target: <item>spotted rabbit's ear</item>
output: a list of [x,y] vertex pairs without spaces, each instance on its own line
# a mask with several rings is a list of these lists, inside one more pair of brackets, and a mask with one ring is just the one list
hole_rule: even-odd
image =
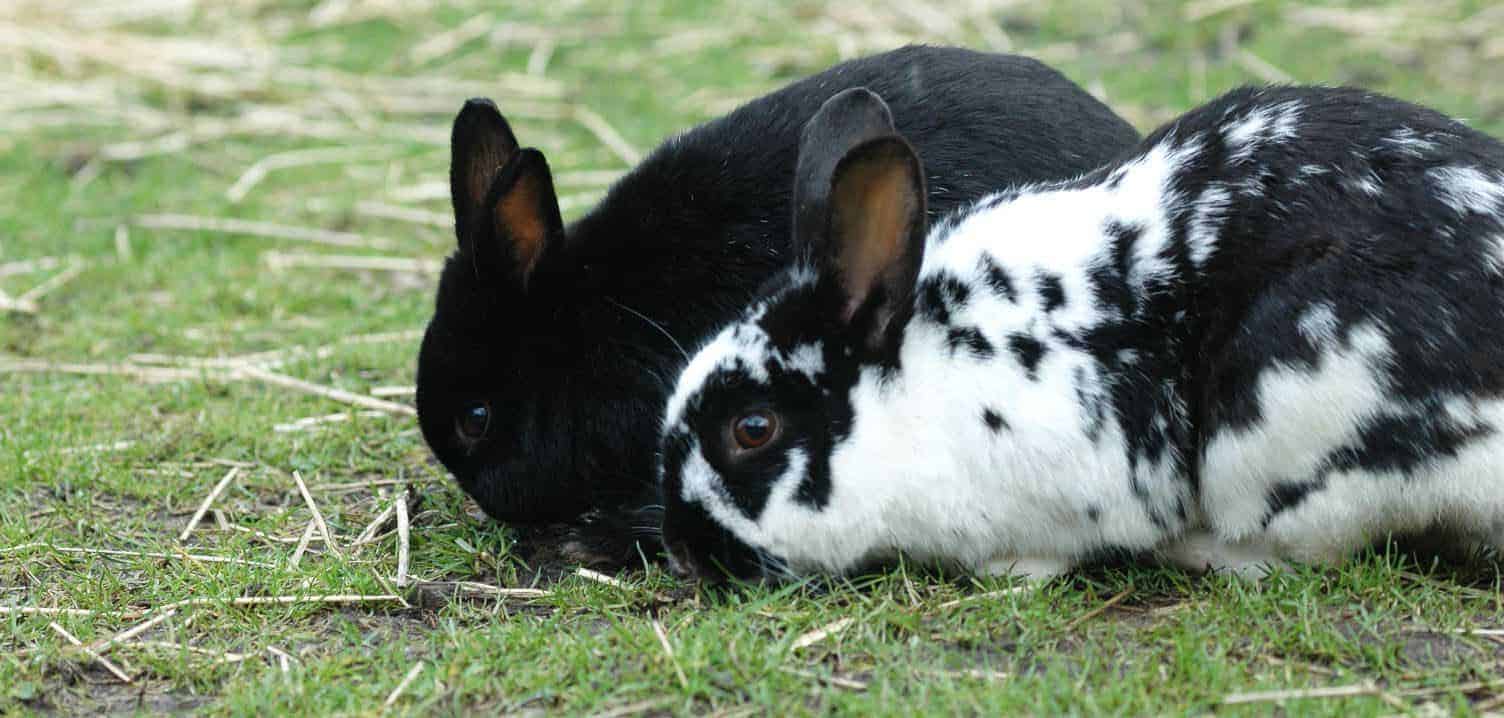
[[513,281],[525,285],[550,243],[562,235],[562,223],[548,165],[542,154],[534,149],[520,149],[511,129],[494,104],[484,99],[469,100],[454,121],[450,181],[460,253],[470,256],[478,278],[487,281]]
[[817,271],[833,319],[850,328],[854,338],[870,349],[879,348],[908,321],[925,241],[925,193],[922,166],[914,150],[895,130],[888,108],[880,97],[862,87],[840,93],[827,101],[807,124],[802,135],[795,184],[795,245],[801,259]]

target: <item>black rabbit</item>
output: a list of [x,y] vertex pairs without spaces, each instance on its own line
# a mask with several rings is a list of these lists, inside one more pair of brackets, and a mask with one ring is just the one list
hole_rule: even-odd
[[885,96],[928,170],[928,207],[939,216],[1004,186],[1072,177],[1096,168],[1138,141],[1130,125],[1056,71],[1028,58],[935,47],[909,47],[835,66],[668,140],[612,187],[599,206],[568,227],[562,223],[547,164],[539,150],[522,149],[492,102],[472,99],[461,111],[453,127],[451,181],[459,248],[446,262],[418,362],[417,406],[423,434],[434,453],[490,516],[515,523],[568,519],[594,508],[621,517],[614,509],[653,503],[655,442],[665,401],[682,366],[711,331],[735,317],[763,281],[788,263],[790,196],[801,128],[826,99],[847,88],[865,85]]

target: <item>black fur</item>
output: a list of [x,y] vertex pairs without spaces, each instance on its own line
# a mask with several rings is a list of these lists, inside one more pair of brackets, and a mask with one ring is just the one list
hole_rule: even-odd
[[1040,296],[1045,311],[1050,312],[1064,307],[1066,303],[1066,297],[1061,277],[1048,273],[1042,273],[1038,278]]
[[1017,360],[1025,369],[1032,379],[1036,374],[1038,366],[1047,352],[1045,345],[1034,337],[1021,333],[1015,333],[1008,336],[1009,347]]
[[989,359],[995,354],[995,349],[992,344],[977,327],[963,327],[950,329],[947,336],[948,346],[953,354],[963,349],[967,350],[975,357],[982,360]]
[[[1071,177],[1101,164],[1137,140],[1133,129],[1064,77],[1031,59],[942,48],[912,47],[836,66],[669,140],[614,186],[598,206],[548,241],[530,266],[519,269],[516,252],[503,252],[511,229],[481,221],[494,207],[456,204],[460,248],[446,264],[418,362],[417,405],[424,436],[432,450],[487,513],[501,520],[524,522],[565,519],[595,507],[608,511],[650,503],[659,415],[687,351],[740,310],[763,281],[789,261],[791,183],[802,125],[826,99],[846,88],[865,85],[884,96],[896,114],[898,128],[917,149],[929,173],[928,211],[939,216],[1006,185]],[[477,442],[457,433],[455,417],[476,401],[490,404],[490,430]],[[456,165],[488,167],[469,160],[472,143],[487,161],[498,153],[473,137],[495,131],[488,125],[464,128],[456,126]]]
[[[964,307],[970,299],[971,288],[959,278],[947,273],[939,273],[921,281],[917,290],[917,310],[937,324],[948,325],[952,314]],[[1002,275],[1005,282],[1007,275]]]
[[1011,279],[1005,270],[997,264],[991,256],[984,256],[979,262],[987,284],[998,296],[1010,302],[1017,302],[1016,290]]

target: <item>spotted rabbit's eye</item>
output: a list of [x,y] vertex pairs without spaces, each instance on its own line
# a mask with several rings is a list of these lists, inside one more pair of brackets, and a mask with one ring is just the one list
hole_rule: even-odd
[[473,442],[482,439],[485,435],[490,423],[490,408],[487,402],[472,402],[461,410],[456,419],[456,428],[463,438]]
[[768,443],[777,432],[778,424],[777,417],[770,411],[763,409],[746,413],[736,418],[732,424],[732,435],[738,445],[743,449],[748,450],[760,448]]

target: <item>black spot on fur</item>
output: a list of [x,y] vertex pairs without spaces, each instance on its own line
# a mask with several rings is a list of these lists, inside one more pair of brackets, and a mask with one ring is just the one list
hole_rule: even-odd
[[1368,422],[1361,430],[1357,441],[1354,445],[1340,449],[1328,458],[1327,464],[1333,472],[1360,469],[1367,471],[1410,473],[1426,462],[1455,457],[1462,448],[1472,441],[1492,435],[1495,429],[1486,423],[1460,424],[1441,416],[1439,407],[1430,412],[1396,416],[1386,415]]
[[1144,508],[1147,516],[1155,527],[1162,530],[1168,528],[1168,523],[1160,512],[1152,494],[1144,484],[1139,475],[1139,463],[1135,454],[1130,452],[1128,477],[1131,492]]
[[1039,284],[1039,292],[1045,312],[1052,312],[1064,306],[1066,302],[1062,279],[1059,275],[1041,271],[1036,278]]
[[1273,487],[1266,498],[1267,512],[1262,522],[1262,526],[1266,529],[1275,516],[1284,511],[1298,506],[1318,485],[1310,483],[1280,482]]
[[1086,509],[1086,515],[1089,521],[1096,523],[1100,520],[1101,511],[1099,507],[1095,505],[1089,505]]
[[1131,270],[1134,246],[1142,235],[1143,227],[1112,221],[1104,230],[1110,246],[1110,261],[1095,265],[1088,271],[1088,277],[1096,303],[1103,310],[1114,310],[1123,317],[1132,317],[1138,309],[1139,300],[1128,281]]
[[922,280],[918,288],[918,312],[937,324],[947,325],[951,322],[953,314],[962,310],[970,299],[970,287],[960,279],[948,273],[940,273]]
[[1088,438],[1094,443],[1099,439],[1102,429],[1106,422],[1109,409],[1108,398],[1101,393],[1089,390],[1089,378],[1084,367],[1078,366],[1073,371],[1073,381],[1076,391],[1078,404],[1087,420],[1085,431]]
[[1440,407],[1425,407],[1405,414],[1380,416],[1362,425],[1355,443],[1333,450],[1311,478],[1305,481],[1288,481],[1277,484],[1267,499],[1267,511],[1262,523],[1266,527],[1281,513],[1298,507],[1307,495],[1323,487],[1332,473],[1358,470],[1373,473],[1398,473],[1406,477],[1428,462],[1453,458],[1470,442],[1494,435],[1496,428],[1484,423],[1460,424],[1446,417]]
[[1007,272],[990,256],[984,255],[979,262],[979,268],[988,287],[1000,297],[1010,302],[1017,302],[1017,293],[1012,281]]
[[989,407],[983,410],[983,419],[988,428],[995,433],[1011,428],[1007,421],[997,412]]
[[1045,345],[1033,337],[1022,333],[1013,333],[1008,338],[1009,348],[1026,371],[1030,379],[1036,378],[1038,366],[1047,351]]
[[947,335],[947,347],[952,354],[964,348],[968,350],[976,357],[980,359],[989,359],[996,353],[990,341],[976,327],[951,328]]

